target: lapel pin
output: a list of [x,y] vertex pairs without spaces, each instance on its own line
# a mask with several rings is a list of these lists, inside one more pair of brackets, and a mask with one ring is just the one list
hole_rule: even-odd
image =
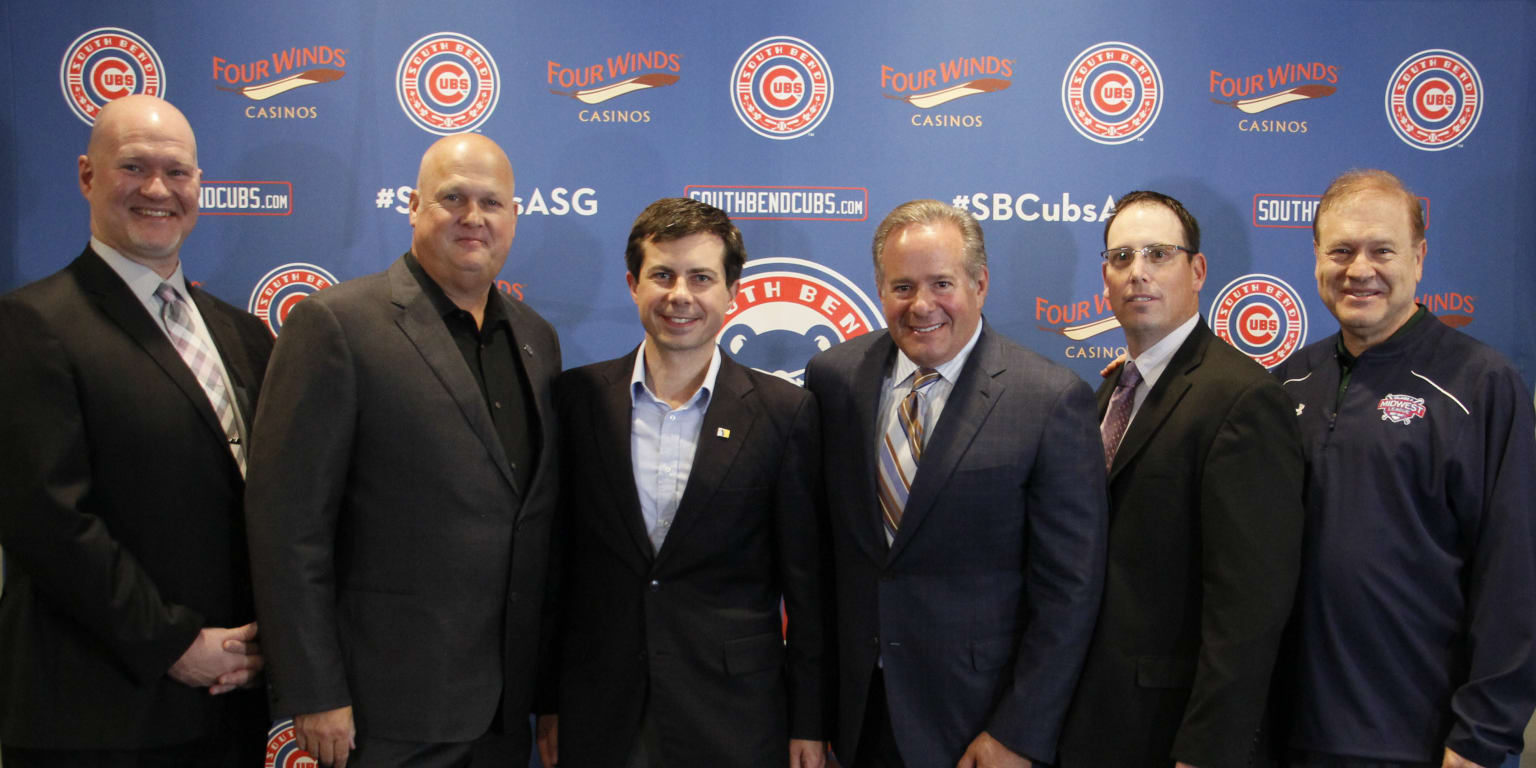
[[729,439],[731,434],[730,429],[722,427],[718,427],[716,432],[716,436],[723,439]]
[[531,357],[534,356],[534,351],[529,344],[525,343],[521,347],[524,352]]

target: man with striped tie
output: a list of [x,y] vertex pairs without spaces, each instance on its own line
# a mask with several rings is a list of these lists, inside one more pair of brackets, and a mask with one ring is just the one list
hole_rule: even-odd
[[197,218],[200,174],[193,131],[177,108],[155,97],[136,94],[107,104],[94,126],[86,154],[78,157],[79,186],[90,205],[91,244],[64,270],[0,299],[0,496],[0,544],[6,549],[6,586],[0,602],[0,740],[6,767],[150,764],[248,766],[261,759],[266,723],[264,696],[248,687],[261,669],[242,515],[245,442],[273,338],[261,321],[203,292],[184,276],[179,253]]
[[851,768],[954,765],[964,768],[1016,767],[1055,760],[1057,738],[1100,603],[1107,523],[1102,451],[1091,392],[1075,374],[1002,337],[980,316],[990,282],[982,232],[969,213],[937,201],[919,200],[900,205],[876,228],[873,249],[876,282],[888,330],[858,337],[813,358],[805,382],[820,401],[826,484],[836,575],[840,707],[834,748],[840,763]]

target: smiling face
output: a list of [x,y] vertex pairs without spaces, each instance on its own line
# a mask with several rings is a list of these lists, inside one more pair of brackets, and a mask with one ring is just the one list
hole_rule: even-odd
[[91,234],[128,258],[151,268],[166,277],[178,266],[179,249],[197,221],[200,184],[195,139],[187,121],[173,106],[155,97],[139,95],[108,103],[93,129],[87,153],[78,158],[79,185],[91,208]]
[[677,239],[658,243],[651,238],[643,242],[639,274],[627,274],[627,281],[646,334],[647,348],[661,354],[712,355],[712,346],[724,322],[724,315],[736,295],[737,283],[727,284],[724,265],[725,245],[719,236],[708,232],[700,232]]
[[1379,189],[1365,189],[1337,202],[1327,210],[1319,212],[1315,250],[1319,296],[1338,321],[1346,348],[1354,355],[1386,340],[1412,316],[1415,310],[1415,290],[1421,275],[1428,244],[1422,238],[1415,240],[1403,194]]
[[424,270],[452,297],[469,298],[485,294],[506,259],[515,234],[517,219],[512,166],[495,142],[473,133],[449,137],[434,144],[423,157],[417,187],[410,200],[409,219],[413,229],[412,250]]
[[[1128,350],[1132,357],[1138,356],[1198,312],[1199,293],[1207,273],[1204,255],[1178,252],[1166,263],[1155,266],[1148,261],[1148,254],[1137,255],[1126,265],[1113,265],[1106,261],[1101,268],[1106,295],[1117,319],[1125,330]],[[1124,248],[1138,249],[1155,244],[1186,246],[1184,228],[1177,215],[1164,204],[1141,202],[1118,213],[1106,233],[1106,250]]]
[[889,235],[885,241],[880,258],[880,283],[878,287],[883,313],[892,339],[907,356],[921,367],[936,367],[954,358],[967,343],[979,324],[988,286],[988,271],[983,265],[976,280],[967,275],[961,233],[955,225],[946,221],[908,225]]

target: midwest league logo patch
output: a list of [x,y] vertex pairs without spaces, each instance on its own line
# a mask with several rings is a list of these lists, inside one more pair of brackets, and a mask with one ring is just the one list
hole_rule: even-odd
[[1408,395],[1396,394],[1389,394],[1382,398],[1377,407],[1381,414],[1381,420],[1407,425],[1415,418],[1424,418],[1427,412],[1424,399]]

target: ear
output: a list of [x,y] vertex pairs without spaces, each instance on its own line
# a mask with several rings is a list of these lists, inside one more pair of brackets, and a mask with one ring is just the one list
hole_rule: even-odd
[[1103,294],[1107,299],[1110,294],[1110,286],[1108,278],[1108,272],[1109,266],[1107,261],[1101,260],[1101,278],[1103,285]]
[[419,190],[412,188],[408,206],[408,216],[409,224],[414,228],[417,222],[421,201]]
[[1422,278],[1424,261],[1427,254],[1427,240],[1422,239],[1415,245],[1415,257],[1416,261],[1415,274],[1415,283],[1421,282]]
[[986,266],[982,266],[976,281],[978,298],[984,303],[989,283],[989,271]]
[[638,280],[635,275],[626,271],[626,282],[633,300],[638,306],[638,295],[637,297]]
[[1194,277],[1193,290],[1198,293],[1202,289],[1207,273],[1207,264],[1203,253],[1195,253],[1190,256],[1191,264]]
[[82,154],[77,158],[78,174],[78,179],[82,195],[88,199],[90,194],[91,186],[93,181],[94,171],[91,161],[87,155]]

